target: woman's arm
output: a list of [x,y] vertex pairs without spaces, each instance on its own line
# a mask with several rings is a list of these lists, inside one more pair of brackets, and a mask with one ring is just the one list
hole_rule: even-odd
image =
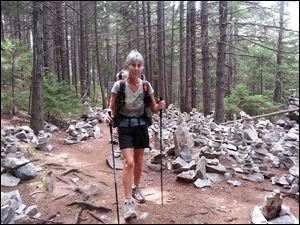
[[111,95],[108,110],[109,108],[112,112],[112,114],[114,114],[116,109],[116,102],[117,94],[113,92],[112,91]]
[[153,94],[150,94],[151,100],[150,110],[154,113],[158,113],[160,109],[164,109],[165,107],[165,101],[163,100],[157,103],[156,102],[156,101]]
[[[108,123],[112,122],[112,119],[114,115],[116,108],[116,104],[117,94],[113,92],[112,91],[111,95],[108,109],[107,110],[108,114],[106,115],[106,119],[105,119]],[[111,115],[109,115],[109,112],[111,112]]]

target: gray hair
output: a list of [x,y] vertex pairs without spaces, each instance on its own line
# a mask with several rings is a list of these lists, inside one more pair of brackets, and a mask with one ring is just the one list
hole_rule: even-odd
[[135,49],[136,50],[132,50],[128,55],[125,62],[125,66],[128,67],[132,62],[138,60],[136,61],[140,61],[143,65],[144,63],[144,59],[142,55]]

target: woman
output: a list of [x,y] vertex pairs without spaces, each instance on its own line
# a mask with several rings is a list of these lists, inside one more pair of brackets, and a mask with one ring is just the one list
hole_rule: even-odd
[[[124,165],[122,181],[125,199],[124,206],[124,216],[125,220],[136,217],[136,212],[134,208],[132,196],[138,203],[145,203],[145,198],[139,188],[141,177],[143,164],[144,148],[149,147],[149,140],[148,127],[144,117],[144,95],[143,82],[140,78],[141,73],[143,69],[144,60],[141,54],[137,51],[133,50],[128,55],[125,62],[125,66],[128,71],[128,78],[125,79],[125,102],[119,111],[118,133],[119,145],[124,161]],[[149,88],[148,92],[150,96],[150,109],[152,113],[158,113],[160,109],[165,109],[165,102],[163,101],[156,103],[153,93],[155,93],[150,83],[146,81]],[[117,101],[117,95],[121,85],[120,84],[121,81],[117,81],[113,87],[108,111],[111,111],[111,115],[116,115]],[[108,114],[106,118],[107,122],[112,123],[113,117]]]

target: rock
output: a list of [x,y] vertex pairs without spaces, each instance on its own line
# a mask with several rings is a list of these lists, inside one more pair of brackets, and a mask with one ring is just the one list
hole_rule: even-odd
[[24,180],[28,180],[34,178],[37,174],[37,172],[35,168],[32,163],[30,163],[26,164],[27,165],[21,167],[14,171],[14,175],[19,178],[23,181]]
[[251,222],[254,224],[267,224],[268,222],[267,220],[262,213],[260,208],[259,206],[255,206],[251,215]]
[[278,217],[281,210],[281,206],[283,201],[282,197],[280,195],[280,191],[275,189],[273,192],[266,195],[265,198],[262,208],[262,213],[267,220],[271,220],[276,218]]
[[196,171],[195,177],[197,178],[201,178],[206,179],[206,167],[207,159],[203,156],[202,156],[197,163],[196,169],[195,173]]
[[224,174],[226,173],[226,169],[223,165],[219,163],[219,164],[215,166],[216,165],[211,165],[207,164],[206,167],[206,171],[209,172],[213,173]]
[[198,178],[194,183],[194,184],[197,188],[210,187],[213,183],[210,181],[212,180],[204,179],[205,180],[201,179]]
[[[152,170],[158,172],[162,171],[161,170],[161,165],[159,164],[154,164],[150,161],[152,160],[147,160],[146,163],[147,167]],[[162,166],[162,170],[165,170],[167,167],[165,163],[163,163]]]
[[80,142],[80,141],[76,139],[77,140],[73,140],[68,138],[69,139],[64,139],[64,144],[68,144],[68,145],[72,144],[76,144]]
[[248,180],[254,182],[259,182],[257,183],[263,182],[264,178],[265,177],[261,174],[247,174],[249,175],[244,175],[243,174],[242,179]]
[[237,180],[228,180],[227,183],[235,187],[237,187],[241,185],[241,182]]
[[6,157],[2,162],[1,160],[1,164],[4,168],[13,169],[18,168],[19,166],[24,164],[29,163],[29,160],[23,157],[19,157],[19,158],[11,156]]
[[206,173],[207,178],[213,182],[214,183],[219,183],[224,181],[225,180],[226,180],[225,176],[220,174],[212,173]]
[[22,131],[17,133],[16,132],[15,137],[21,140],[27,139],[28,138],[26,132],[24,131]]
[[20,181],[21,181],[20,179],[13,176],[7,173],[3,174],[1,174],[1,186],[12,187],[17,186]]
[[189,170],[191,171],[183,172],[177,175],[176,180],[177,181],[181,181],[189,183],[194,181],[195,179],[195,174],[194,170]]
[[181,157],[177,157],[176,160],[175,159],[172,163],[172,169],[175,170],[176,170],[183,167],[187,165],[187,162],[182,159]]
[[34,205],[30,206],[26,209],[25,214],[30,217],[32,217],[36,215],[38,212],[39,214],[39,211],[37,207],[37,205]]
[[[120,157],[116,158],[115,159],[115,169],[119,170],[123,170],[123,162],[120,158]],[[113,170],[113,160],[112,155],[111,155],[107,157],[106,160],[107,165],[109,165]]]
[[183,144],[181,147],[180,152],[180,156],[184,161],[188,162],[192,161],[192,154],[191,149],[187,144]]
[[294,176],[298,178],[299,178],[299,167],[298,166],[294,166],[289,169],[289,173],[290,173]]
[[15,214],[15,210],[12,209],[9,205],[6,205],[2,207],[1,205],[1,224],[9,224],[11,220],[12,220]]
[[299,224],[299,220],[297,220],[297,218],[292,215],[284,215],[268,221],[269,224]]
[[23,214],[19,215],[15,215],[12,221],[13,224],[33,224],[33,222],[27,215]]
[[297,184],[292,184],[292,185],[290,189],[290,193],[295,194],[299,193],[299,185]]

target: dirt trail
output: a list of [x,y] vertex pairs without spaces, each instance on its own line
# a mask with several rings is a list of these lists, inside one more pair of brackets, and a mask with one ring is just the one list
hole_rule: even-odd
[[[111,219],[104,222],[110,224],[117,223],[114,183],[112,171],[105,162],[106,157],[111,154],[111,146],[109,142],[109,128],[104,124],[100,125],[104,132],[104,137],[100,139],[89,139],[76,145],[66,145],[62,144],[67,133],[61,131],[54,133],[50,143],[56,148],[49,154],[38,151],[34,158],[40,159],[33,165],[40,166],[46,163],[55,163],[61,165],[44,167],[37,177],[19,184],[17,188],[20,192],[24,205],[37,205],[41,213],[41,218],[45,219],[56,212],[58,220],[64,223],[74,223],[76,214],[80,209],[75,206],[66,206],[66,204],[76,201],[81,201],[83,195],[73,190],[77,187],[86,190],[95,184],[99,189],[97,195],[90,196],[87,202],[97,206],[101,205],[112,209],[113,211],[108,213],[92,212],[98,216],[106,215]],[[197,223],[233,223],[237,224],[250,223],[249,217],[255,205],[261,205],[267,192],[257,190],[255,187],[272,189],[281,187],[271,184],[270,179],[258,184],[243,180],[239,177],[235,177],[242,183],[240,187],[231,187],[225,182],[215,185],[211,188],[198,189],[192,184],[176,182],[176,174],[164,170],[164,194],[164,206],[161,205],[160,178],[160,172],[153,172],[144,165],[141,188],[146,197],[146,204],[135,204],[138,215],[138,219],[133,220],[129,223],[140,224]],[[39,193],[30,196],[31,193],[43,190],[39,187],[42,178],[48,171],[52,171],[51,178],[54,189],[52,193],[47,192]],[[295,199],[285,196],[284,205],[289,206],[294,215],[299,219],[299,202]],[[122,217],[123,213],[123,196],[121,184],[121,171],[117,170],[117,174],[120,214],[121,223],[125,223]],[[81,215],[80,224],[91,224],[100,223],[84,210]],[[85,173],[70,173],[62,177],[68,180],[69,186],[56,178],[61,174],[72,168],[76,168]],[[286,169],[274,170],[278,174],[286,173]],[[9,191],[17,189],[1,187],[1,191]],[[70,195],[57,200],[53,200],[66,194]],[[70,177],[74,179],[78,185],[70,181]],[[229,161],[220,162],[231,166]],[[1,120],[2,128],[6,122]],[[145,159],[149,158],[146,154]]]

